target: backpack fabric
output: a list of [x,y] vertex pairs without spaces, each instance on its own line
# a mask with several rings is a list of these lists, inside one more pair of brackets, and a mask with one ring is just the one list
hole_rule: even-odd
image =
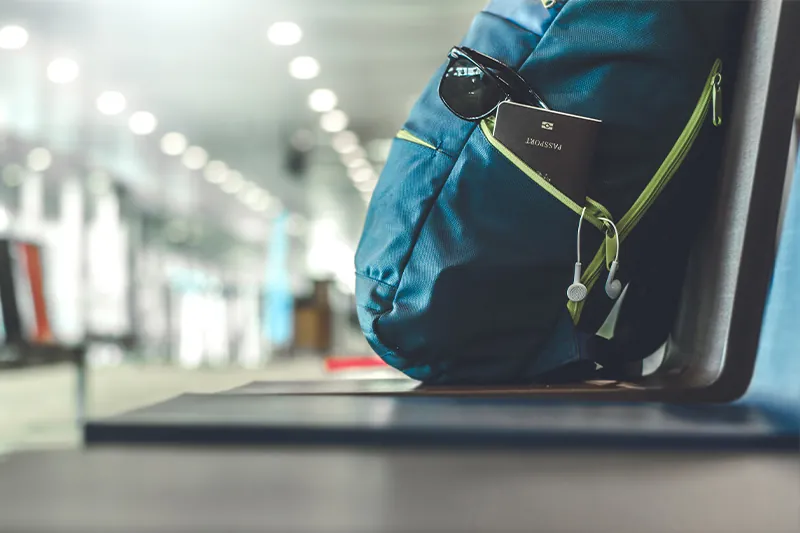
[[[438,87],[446,62],[434,75],[394,142],[370,204],[356,256],[356,298],[360,326],[377,355],[411,377],[432,384],[527,384],[576,361],[641,360],[666,341],[674,319],[689,250],[709,203],[720,158],[723,134],[722,85],[722,64],[731,64],[744,3],[721,1],[496,0],[477,16],[462,43],[514,67],[554,110],[603,120],[585,206],[568,199],[492,137],[492,118],[476,123],[462,120],[450,113],[438,97]],[[612,230],[599,217],[615,220],[621,236],[619,278],[626,287],[611,333],[598,334],[616,303],[604,294],[605,276],[617,250]],[[567,302],[566,289],[572,282],[578,222],[583,208],[587,208],[581,238],[584,283],[590,290],[587,300],[579,304]]]

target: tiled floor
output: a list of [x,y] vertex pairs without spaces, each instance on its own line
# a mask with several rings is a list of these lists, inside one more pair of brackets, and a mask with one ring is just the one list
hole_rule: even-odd
[[[159,402],[185,392],[214,392],[228,389],[258,380],[312,380],[325,378],[321,360],[317,358],[307,358],[273,364],[263,370],[227,369],[186,370],[174,367],[134,366],[107,367],[91,369],[89,378],[88,413],[92,417],[105,416]],[[75,446],[78,442],[78,432],[75,422],[75,370],[67,365],[0,373],[0,452],[29,448]]]

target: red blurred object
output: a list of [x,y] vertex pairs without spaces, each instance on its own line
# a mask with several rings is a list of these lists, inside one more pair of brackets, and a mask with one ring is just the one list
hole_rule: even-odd
[[52,341],[52,334],[48,317],[43,285],[43,277],[40,248],[35,245],[27,243],[23,243],[19,245],[22,255],[30,287],[35,321],[33,337],[33,342],[38,343],[47,343]]
[[349,370],[366,369],[383,368],[388,365],[377,356],[334,356],[325,359],[325,370],[331,372]]

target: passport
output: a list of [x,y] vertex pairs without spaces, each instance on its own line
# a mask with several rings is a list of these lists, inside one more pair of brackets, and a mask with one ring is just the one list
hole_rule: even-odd
[[584,206],[591,168],[594,159],[598,135],[602,121],[596,119],[574,115],[506,101],[501,103],[498,108],[493,133],[496,139],[561,192],[580,206]]

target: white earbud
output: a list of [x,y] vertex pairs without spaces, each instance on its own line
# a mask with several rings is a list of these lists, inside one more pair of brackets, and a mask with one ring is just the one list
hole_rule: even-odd
[[619,267],[620,242],[618,229],[611,220],[604,218],[600,218],[598,219],[611,225],[615,233],[616,245],[616,256],[610,267],[608,277],[605,285],[605,289],[607,296],[613,300],[615,300],[620,297],[623,288],[621,281],[616,279],[616,275]]
[[587,287],[580,282],[582,274],[582,265],[578,261],[575,265],[573,284],[568,287],[567,292],[568,299],[573,302],[581,302],[587,297],[588,293]]
[[622,291],[622,284],[620,280],[615,279],[615,277],[619,264],[617,261],[613,261],[611,266],[608,278],[607,279],[605,287],[605,290],[607,294],[612,300],[616,300],[621,295]]
[[588,290],[586,286],[581,283],[582,271],[582,266],[580,256],[581,247],[580,245],[581,227],[585,214],[586,208],[584,207],[579,221],[577,233],[577,259],[575,266],[573,281],[573,284],[568,287],[567,292],[568,299],[573,302],[582,302],[588,295]]

